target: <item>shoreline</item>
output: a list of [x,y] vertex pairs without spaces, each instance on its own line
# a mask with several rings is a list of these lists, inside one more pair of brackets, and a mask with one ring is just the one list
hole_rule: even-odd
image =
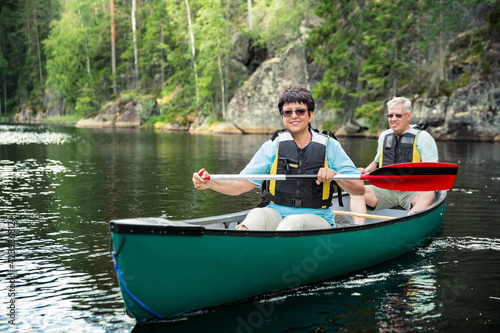
[[[155,130],[169,132],[186,132],[192,134],[236,135],[272,135],[275,130],[263,129],[258,129],[250,131],[244,131],[235,127],[227,126],[209,125],[203,125],[198,127],[186,126],[177,126],[170,124],[166,124],[158,129],[153,126],[117,126],[113,125],[109,126],[77,126],[77,122],[73,121],[69,122],[53,122],[49,121],[39,122],[13,122],[11,118],[7,121],[0,119],[0,124],[23,125],[36,125],[71,126],[79,128],[112,129],[110,128],[123,129],[136,129]],[[429,132],[436,141],[463,142],[483,142],[500,143],[500,134],[495,136],[487,133],[475,133],[473,137],[471,135],[459,137],[455,134],[445,134]],[[373,140],[377,140],[382,130],[376,133],[348,133],[342,130],[334,132],[334,135],[339,138],[361,138]]]

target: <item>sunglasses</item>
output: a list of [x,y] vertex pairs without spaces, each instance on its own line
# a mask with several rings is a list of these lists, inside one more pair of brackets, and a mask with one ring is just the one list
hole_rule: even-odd
[[390,119],[394,117],[398,118],[399,119],[400,119],[405,115],[409,113],[405,113],[403,114],[387,114],[387,118]]
[[296,115],[300,117],[301,116],[305,115],[305,114],[307,111],[307,109],[299,108],[300,109],[292,110],[285,110],[281,111],[281,115],[284,117],[291,117],[293,112],[295,112]]

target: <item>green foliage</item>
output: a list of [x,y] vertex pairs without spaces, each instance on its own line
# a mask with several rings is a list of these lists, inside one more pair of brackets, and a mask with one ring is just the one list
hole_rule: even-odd
[[153,99],[146,99],[142,101],[142,106],[143,108],[142,113],[144,116],[148,116],[151,115],[156,103]]
[[202,3],[197,14],[196,29],[198,36],[202,36],[199,41],[199,47],[198,64],[201,69],[199,73],[199,84],[200,110],[202,114],[218,113],[215,107],[217,102],[216,98],[221,102],[226,103],[226,101],[220,101],[222,97],[219,93],[225,83],[226,78],[221,68],[228,62],[229,37],[226,33],[229,27],[225,15],[224,8],[221,1],[217,0],[207,0]]
[[469,85],[471,77],[471,73],[466,72],[461,75],[458,80],[451,82],[453,81],[448,81],[442,80],[439,85],[439,90],[443,95],[450,96],[453,92],[459,88]]
[[166,117],[163,115],[158,115],[156,116],[152,116],[148,118],[146,122],[142,124],[143,126],[151,128],[155,126],[156,123],[168,123],[171,121],[168,121]]
[[278,52],[283,48],[291,41],[293,41],[300,36],[300,26],[302,22],[314,7],[314,2],[310,0],[305,0],[301,1],[295,0],[256,0],[253,8],[254,16],[254,39],[265,44],[271,53]]
[[73,115],[65,115],[58,117],[49,117],[44,119],[44,123],[53,124],[66,124],[77,123],[81,118],[82,117],[76,114],[71,114]]
[[[443,40],[470,28],[474,23],[479,24],[469,13],[474,13],[479,4],[485,1],[467,0],[458,2],[450,0],[417,2],[413,1],[391,0],[368,1],[358,0],[322,0],[317,4],[316,13],[324,19],[324,23],[309,33],[308,43],[311,55],[317,62],[328,70],[314,91],[315,95],[324,99],[326,106],[336,112],[338,117],[345,120],[360,117],[364,118],[372,131],[386,125],[382,118],[385,109],[381,107],[383,101],[394,96],[406,96],[410,97],[414,94],[421,94],[429,90],[434,83],[427,78],[440,79],[439,73],[444,71],[439,59],[445,59],[445,55],[441,53],[439,58],[435,55],[446,47]],[[470,64],[479,62],[489,39],[487,31],[490,21],[485,28],[477,29],[456,39],[450,46],[451,51],[462,50],[456,61]],[[456,89],[470,83],[470,73],[466,73],[455,82],[439,82],[439,93],[449,95]],[[482,72],[489,72],[488,65],[481,63]]]
[[53,22],[50,37],[44,41],[45,51],[48,58],[46,67],[48,76],[47,81],[47,87],[53,91],[58,98],[62,99],[67,98],[70,103],[74,102],[77,96],[75,83],[80,77],[83,70],[84,59],[81,58],[83,41],[82,38],[83,34],[77,23],[79,18],[73,13],[65,12],[60,21]]
[[[66,114],[88,115],[99,111],[103,103],[118,97],[137,100],[146,95],[161,99],[168,96],[168,101],[160,105],[161,121],[184,124],[194,115],[203,115],[209,122],[224,120],[224,111],[232,95],[248,77],[250,66],[242,70],[231,66],[234,47],[231,41],[235,33],[242,33],[251,40],[251,45],[267,52],[268,56],[278,56],[290,42],[300,42],[301,28],[309,21],[316,22],[312,15],[317,14],[323,21],[307,34],[307,58],[326,69],[326,73],[313,92],[316,98],[321,98],[326,109],[336,113],[337,118],[323,125],[332,128],[347,120],[363,117],[372,129],[381,124],[382,102],[395,95],[424,94],[432,89],[433,93],[447,95],[469,83],[474,70],[484,75],[491,73],[497,65],[483,56],[498,35],[500,23],[500,5],[494,0],[461,0],[419,1],[385,0],[370,1],[358,0],[252,0],[252,31],[247,30],[247,1],[227,0],[189,0],[194,36],[197,67],[195,74],[185,0],[161,0],[137,1],[136,23],[139,77],[136,81],[132,38],[131,1],[115,0],[116,58],[117,72],[113,77],[111,70],[110,1],[81,0],[75,1],[52,0],[26,1],[5,0],[0,7],[0,90],[8,92],[7,102],[2,98],[2,110],[13,109],[19,104],[30,105],[33,109],[42,110],[48,105],[64,102]],[[442,63],[445,59],[467,64],[471,69],[455,82],[443,82]],[[153,102],[143,100],[144,118],[151,110]],[[448,55],[441,54],[450,40]],[[112,91],[116,81],[117,95]]]
[[325,122],[320,129],[325,129],[327,130],[334,131],[337,129],[339,124],[337,120],[335,119],[330,119]]
[[375,101],[375,102],[366,103],[360,107],[356,109],[356,115],[361,117],[367,121],[370,131],[374,131],[378,129],[382,126],[385,126],[386,122],[383,118],[384,112],[384,106],[382,102]]

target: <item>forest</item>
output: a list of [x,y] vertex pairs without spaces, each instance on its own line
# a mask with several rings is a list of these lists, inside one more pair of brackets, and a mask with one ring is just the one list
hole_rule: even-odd
[[[348,112],[375,124],[380,118],[380,107],[388,96],[399,94],[436,96],[449,94],[455,89],[467,85],[473,76],[487,77],[499,64],[485,56],[487,49],[498,48],[500,41],[500,1],[492,0],[246,0],[3,0],[0,9],[0,115],[12,115],[22,106],[39,113],[54,105],[61,105],[64,116],[76,119],[95,114],[107,102],[114,99],[144,100],[145,109],[152,108],[160,101],[157,114],[149,121],[183,122],[201,115],[224,121],[226,108],[231,98],[262,62],[280,54],[287,44],[303,36],[303,28],[309,20],[317,19],[321,22],[308,31],[306,37],[307,61],[323,68],[323,76],[313,90],[314,98],[321,98],[328,110],[338,115]],[[252,55],[247,63],[236,65],[237,54],[242,46],[235,43],[235,37],[244,35],[249,42],[244,49]],[[462,73],[453,73],[448,67],[454,63],[464,64]]]

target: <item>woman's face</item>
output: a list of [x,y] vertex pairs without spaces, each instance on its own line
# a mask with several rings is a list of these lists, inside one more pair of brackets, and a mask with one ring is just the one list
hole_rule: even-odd
[[290,103],[283,104],[282,114],[281,112],[284,125],[290,133],[295,134],[299,134],[308,131],[309,125],[313,117],[313,112],[308,112],[306,104],[301,103],[294,102]]

